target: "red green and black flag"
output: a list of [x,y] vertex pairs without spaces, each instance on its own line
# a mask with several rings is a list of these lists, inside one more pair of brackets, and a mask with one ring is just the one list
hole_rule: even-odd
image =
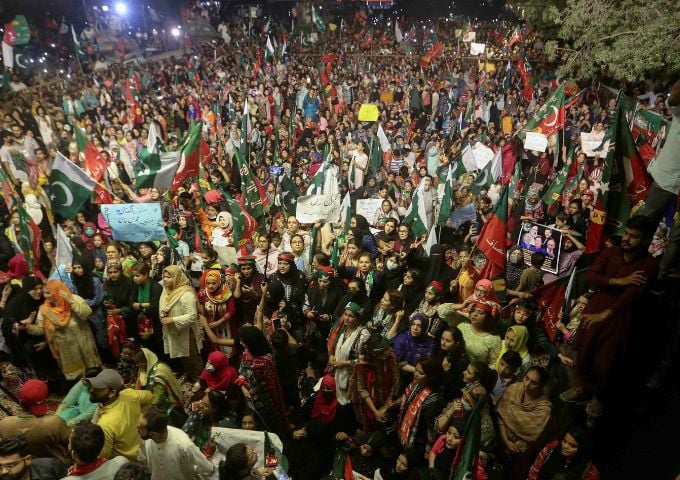
[[533,116],[516,136],[523,140],[527,132],[532,131],[538,128],[542,134],[549,136],[563,129],[565,122],[565,103],[564,84],[561,84],[546,100],[546,102],[538,108]]
[[637,208],[643,203],[652,182],[651,178],[637,149],[626,119],[623,103],[619,101],[615,120],[610,127],[606,136],[610,141],[607,155],[604,162],[601,187],[596,198],[586,241],[586,253],[595,253],[601,250],[606,236],[621,235],[625,224],[630,215],[632,209]]
[[458,448],[451,466],[451,472],[449,476],[449,480],[476,480],[479,478],[477,474],[480,468],[480,464],[479,453],[481,445],[481,411],[486,402],[485,400],[481,399],[476,402],[461,437],[461,443]]
[[527,102],[531,102],[534,90],[533,87],[534,83],[533,70],[526,58],[525,52],[521,52],[517,61],[516,69],[522,81],[523,86],[522,93],[523,96]]

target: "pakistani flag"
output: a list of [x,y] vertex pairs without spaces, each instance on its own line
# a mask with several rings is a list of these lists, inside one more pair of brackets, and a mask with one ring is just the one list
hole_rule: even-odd
[[80,62],[87,62],[88,58],[80,43],[78,39],[75,30],[72,24],[71,29],[73,40],[73,44],[74,50],[76,54],[77,60]]
[[493,184],[492,165],[493,162],[488,162],[486,166],[478,172],[473,182],[470,186],[469,190],[475,195],[479,195],[483,190],[488,191],[492,184]]
[[544,195],[542,199],[548,210],[551,210],[556,203],[560,200],[566,184],[568,173],[568,167],[564,167],[556,173],[550,186]]
[[249,112],[249,108],[247,94],[246,94],[243,113],[241,123],[241,140],[240,153],[249,163],[250,159],[248,145],[248,141],[252,128]]
[[426,212],[425,204],[423,196],[423,185],[422,182],[416,191],[411,204],[403,220],[403,222],[409,225],[415,237],[421,237],[427,234],[429,229],[429,223]]
[[450,217],[451,217],[453,200],[453,184],[454,178],[453,167],[451,163],[449,163],[448,170],[448,174],[445,182],[442,200],[441,201],[437,224],[441,225],[445,225]]
[[154,187],[160,189],[169,187],[172,183],[181,153],[180,151],[170,152],[166,152],[162,151],[162,142],[156,124],[152,123],[149,130],[147,145],[140,153],[138,162],[135,166],[134,171],[136,178],[136,188],[150,188]]
[[61,153],[57,153],[52,169],[49,181],[50,189],[50,198],[53,210],[66,218],[70,218],[74,217],[81,207],[90,196],[97,183],[81,169],[66,158]]
[[281,191],[280,197],[281,201],[281,205],[286,215],[295,215],[296,213],[297,198],[303,195],[299,188],[289,176],[285,175],[280,179]]
[[265,51],[265,61],[271,61],[274,55],[275,51],[275,49],[272,43],[270,36],[268,36],[267,39]]
[[312,20],[316,28],[319,32],[325,32],[326,30],[326,26],[322,18],[317,14],[316,10],[312,5]]

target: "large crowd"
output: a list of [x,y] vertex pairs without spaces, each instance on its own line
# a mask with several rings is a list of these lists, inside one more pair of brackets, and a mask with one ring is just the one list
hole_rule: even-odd
[[[477,24],[491,54],[476,59],[462,52],[460,37],[476,26],[462,24],[458,34],[443,21],[432,21],[427,30],[401,19],[405,42],[396,40],[394,26],[370,26],[360,13],[334,30],[323,26],[315,42],[300,42],[278,23],[271,30],[221,22],[219,43],[195,44],[190,53],[128,67],[114,62],[48,87],[12,76],[12,93],[1,106],[0,309],[5,363],[23,380],[17,398],[31,414],[0,419],[0,477],[10,479],[367,479],[504,478],[516,480],[599,479],[592,429],[621,394],[621,378],[633,372],[649,389],[659,388],[674,368],[676,339],[671,337],[665,356],[631,367],[646,338],[641,322],[653,292],[663,295],[672,285],[678,239],[672,214],[679,186],[680,84],[644,85],[618,96],[569,84],[566,110],[543,152],[525,149],[521,139],[538,125],[532,121],[560,84],[546,62],[527,67],[544,46],[537,34]],[[635,108],[661,117],[667,135],[648,136],[653,157],[642,190],[616,200],[631,206],[615,232],[603,226],[618,148],[623,104],[632,98]],[[166,240],[135,242],[117,240],[100,205],[159,203]],[[158,136],[166,152],[183,151],[199,137],[198,170],[164,185],[139,184],[151,137]],[[53,166],[64,159],[84,169],[97,185],[93,194],[70,216],[54,181]],[[302,224],[296,202],[318,193],[342,203],[340,216]],[[584,152],[580,135],[606,132],[615,148]],[[377,121],[359,121],[364,104],[377,105]],[[93,158],[106,163],[98,176],[89,163]],[[271,59],[266,41],[277,43]],[[492,152],[483,167],[480,152]]]

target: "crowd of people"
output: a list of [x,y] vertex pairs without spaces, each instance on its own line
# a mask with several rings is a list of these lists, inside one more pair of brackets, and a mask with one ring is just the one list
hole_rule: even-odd
[[[31,415],[0,419],[0,472],[5,479],[85,479],[396,479],[451,478],[452,472],[471,472],[467,478],[547,479],[599,479],[592,429],[621,392],[620,378],[633,371],[650,388],[659,388],[675,366],[674,337],[664,357],[630,369],[630,357],[641,353],[646,331],[638,322],[652,289],[663,290],[675,274],[677,233],[667,211],[676,201],[680,82],[655,95],[653,86],[637,89],[637,108],[656,113],[669,125],[650,168],[647,202],[620,225],[620,232],[592,248],[609,186],[612,156],[584,153],[579,134],[614,131],[621,102],[591,91],[576,95],[545,153],[526,150],[518,137],[558,84],[548,66],[534,69],[528,97],[525,52],[542,50],[540,37],[480,26],[489,48],[514,61],[484,61],[459,54],[460,42],[441,21],[431,21],[437,39],[402,20],[404,32],[443,46],[434,58],[406,51],[389,27],[370,27],[360,15],[310,44],[296,42],[280,25],[274,59],[266,58],[268,31],[254,40],[239,24],[220,23],[221,43],[195,46],[193,53],[128,68],[115,63],[55,88],[36,86],[20,90],[1,106],[0,305],[5,356],[24,380],[18,398]],[[157,132],[167,152],[182,149],[196,124],[201,124],[200,173],[175,185],[140,187],[137,183],[150,132]],[[85,169],[83,139],[107,163],[96,194],[71,218],[52,205],[51,166],[61,155]],[[116,239],[99,206],[103,203],[160,203],[167,240],[135,243]],[[300,223],[294,198],[318,192],[347,200],[346,218]],[[466,164],[471,146],[489,149],[502,158],[493,178]],[[586,284],[558,293],[564,304],[557,315],[543,293],[583,270]],[[263,452],[244,439],[225,447],[215,431],[267,432]],[[502,272],[496,275],[482,245],[501,223]],[[364,57],[350,44],[368,37],[393,49],[387,57]],[[360,107],[368,103],[378,106],[378,122],[358,121]],[[257,187],[262,215],[258,216],[247,197]],[[370,198],[380,207],[362,216],[357,207]],[[257,217],[255,229],[243,229],[243,217]]]

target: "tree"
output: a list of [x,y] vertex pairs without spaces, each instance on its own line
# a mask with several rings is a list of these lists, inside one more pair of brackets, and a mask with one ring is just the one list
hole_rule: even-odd
[[592,79],[605,74],[619,81],[632,82],[644,79],[655,73],[680,74],[680,11],[676,0],[552,0],[548,6],[545,1],[541,10],[534,8],[536,0],[525,0],[517,3],[523,6],[528,22],[534,20],[536,29],[542,34],[557,26],[557,39],[546,42],[546,52],[551,60],[559,60],[562,64],[558,70],[560,74],[581,79]]

